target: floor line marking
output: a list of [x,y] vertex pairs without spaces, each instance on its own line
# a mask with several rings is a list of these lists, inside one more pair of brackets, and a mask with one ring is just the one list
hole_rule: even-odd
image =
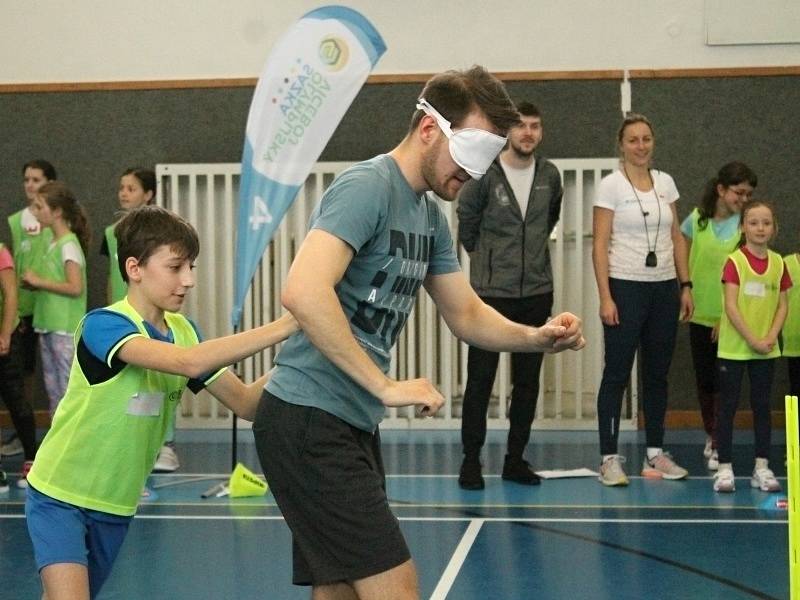
[[[475,521],[497,523],[513,523],[517,522],[544,523],[607,523],[630,524],[686,524],[771,525],[787,525],[787,520],[771,520],[757,521],[745,519],[633,519],[597,518],[564,518],[488,517],[477,519],[470,517],[398,517],[399,521],[420,522],[470,522]],[[159,515],[137,514],[134,519],[159,520],[283,520],[283,516],[277,515]],[[25,519],[25,514],[0,514],[0,519]]]
[[430,600],[444,600],[449,592],[484,522],[484,519],[471,519],[470,523],[461,539],[437,585],[430,597]]

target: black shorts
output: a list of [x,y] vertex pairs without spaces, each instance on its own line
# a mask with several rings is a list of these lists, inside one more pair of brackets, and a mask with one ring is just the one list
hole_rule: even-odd
[[358,580],[387,571],[409,560],[410,554],[397,520],[390,510],[385,490],[385,477],[380,450],[380,436],[363,431],[320,409],[287,403],[265,391],[260,401],[253,428],[259,458],[269,486],[293,536],[293,582],[297,585],[321,585]]
[[19,324],[16,331],[19,333],[19,338],[21,346],[22,365],[23,373],[27,375],[34,374],[36,367],[36,363],[38,335],[33,328],[33,316],[29,315],[20,318]]

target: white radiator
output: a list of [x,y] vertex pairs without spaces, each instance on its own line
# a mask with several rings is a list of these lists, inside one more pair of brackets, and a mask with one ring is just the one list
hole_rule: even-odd
[[[534,427],[541,429],[596,429],[596,395],[602,372],[602,329],[598,316],[598,302],[591,261],[592,196],[601,177],[616,167],[618,158],[553,160],[562,175],[565,191],[560,222],[550,239],[555,285],[554,312],[567,310],[583,316],[588,344],[583,352],[568,352],[545,357],[541,374],[540,395]],[[157,165],[158,188],[157,203],[183,215],[197,228],[201,242],[196,288],[188,295],[185,312],[197,322],[206,339],[229,334],[233,331],[230,321],[234,289],[235,237],[238,209],[239,163]],[[460,428],[461,399],[466,381],[467,347],[449,332],[423,288],[420,297],[392,354],[391,376],[401,379],[427,376],[440,390],[448,402],[435,418],[418,418],[412,408],[388,409],[382,427],[405,428]],[[282,311],[279,299],[288,268],[306,233],[309,214],[335,176],[352,163],[317,163],[265,252],[244,305],[243,328],[248,328],[275,319]],[[231,414],[205,392],[194,398],[189,392],[183,400],[177,426],[184,428],[230,428]],[[489,411],[489,428],[507,428],[506,414],[511,391],[508,355],[502,355]],[[239,370],[247,382],[269,370],[276,348],[242,362]],[[636,371],[634,367],[631,390],[623,406],[623,428],[636,427]],[[456,238],[455,203],[440,201],[443,208]],[[469,258],[462,248],[460,257],[465,274],[469,271]]]

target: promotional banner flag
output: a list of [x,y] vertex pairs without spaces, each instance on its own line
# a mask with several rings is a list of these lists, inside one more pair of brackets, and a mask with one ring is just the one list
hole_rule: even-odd
[[231,319],[235,328],[239,323],[245,296],[266,246],[347,109],[386,48],[377,30],[359,13],[343,6],[327,6],[312,11],[305,15],[276,43],[264,67],[254,93],[247,122],[240,181],[234,305]]

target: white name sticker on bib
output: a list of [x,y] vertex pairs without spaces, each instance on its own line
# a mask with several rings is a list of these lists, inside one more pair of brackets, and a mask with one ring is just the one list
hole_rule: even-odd
[[766,294],[766,288],[764,284],[760,282],[751,282],[746,283],[744,287],[744,295],[748,296],[759,297],[764,297]]
[[165,395],[161,392],[139,392],[131,397],[128,403],[127,414],[135,416],[159,416]]

